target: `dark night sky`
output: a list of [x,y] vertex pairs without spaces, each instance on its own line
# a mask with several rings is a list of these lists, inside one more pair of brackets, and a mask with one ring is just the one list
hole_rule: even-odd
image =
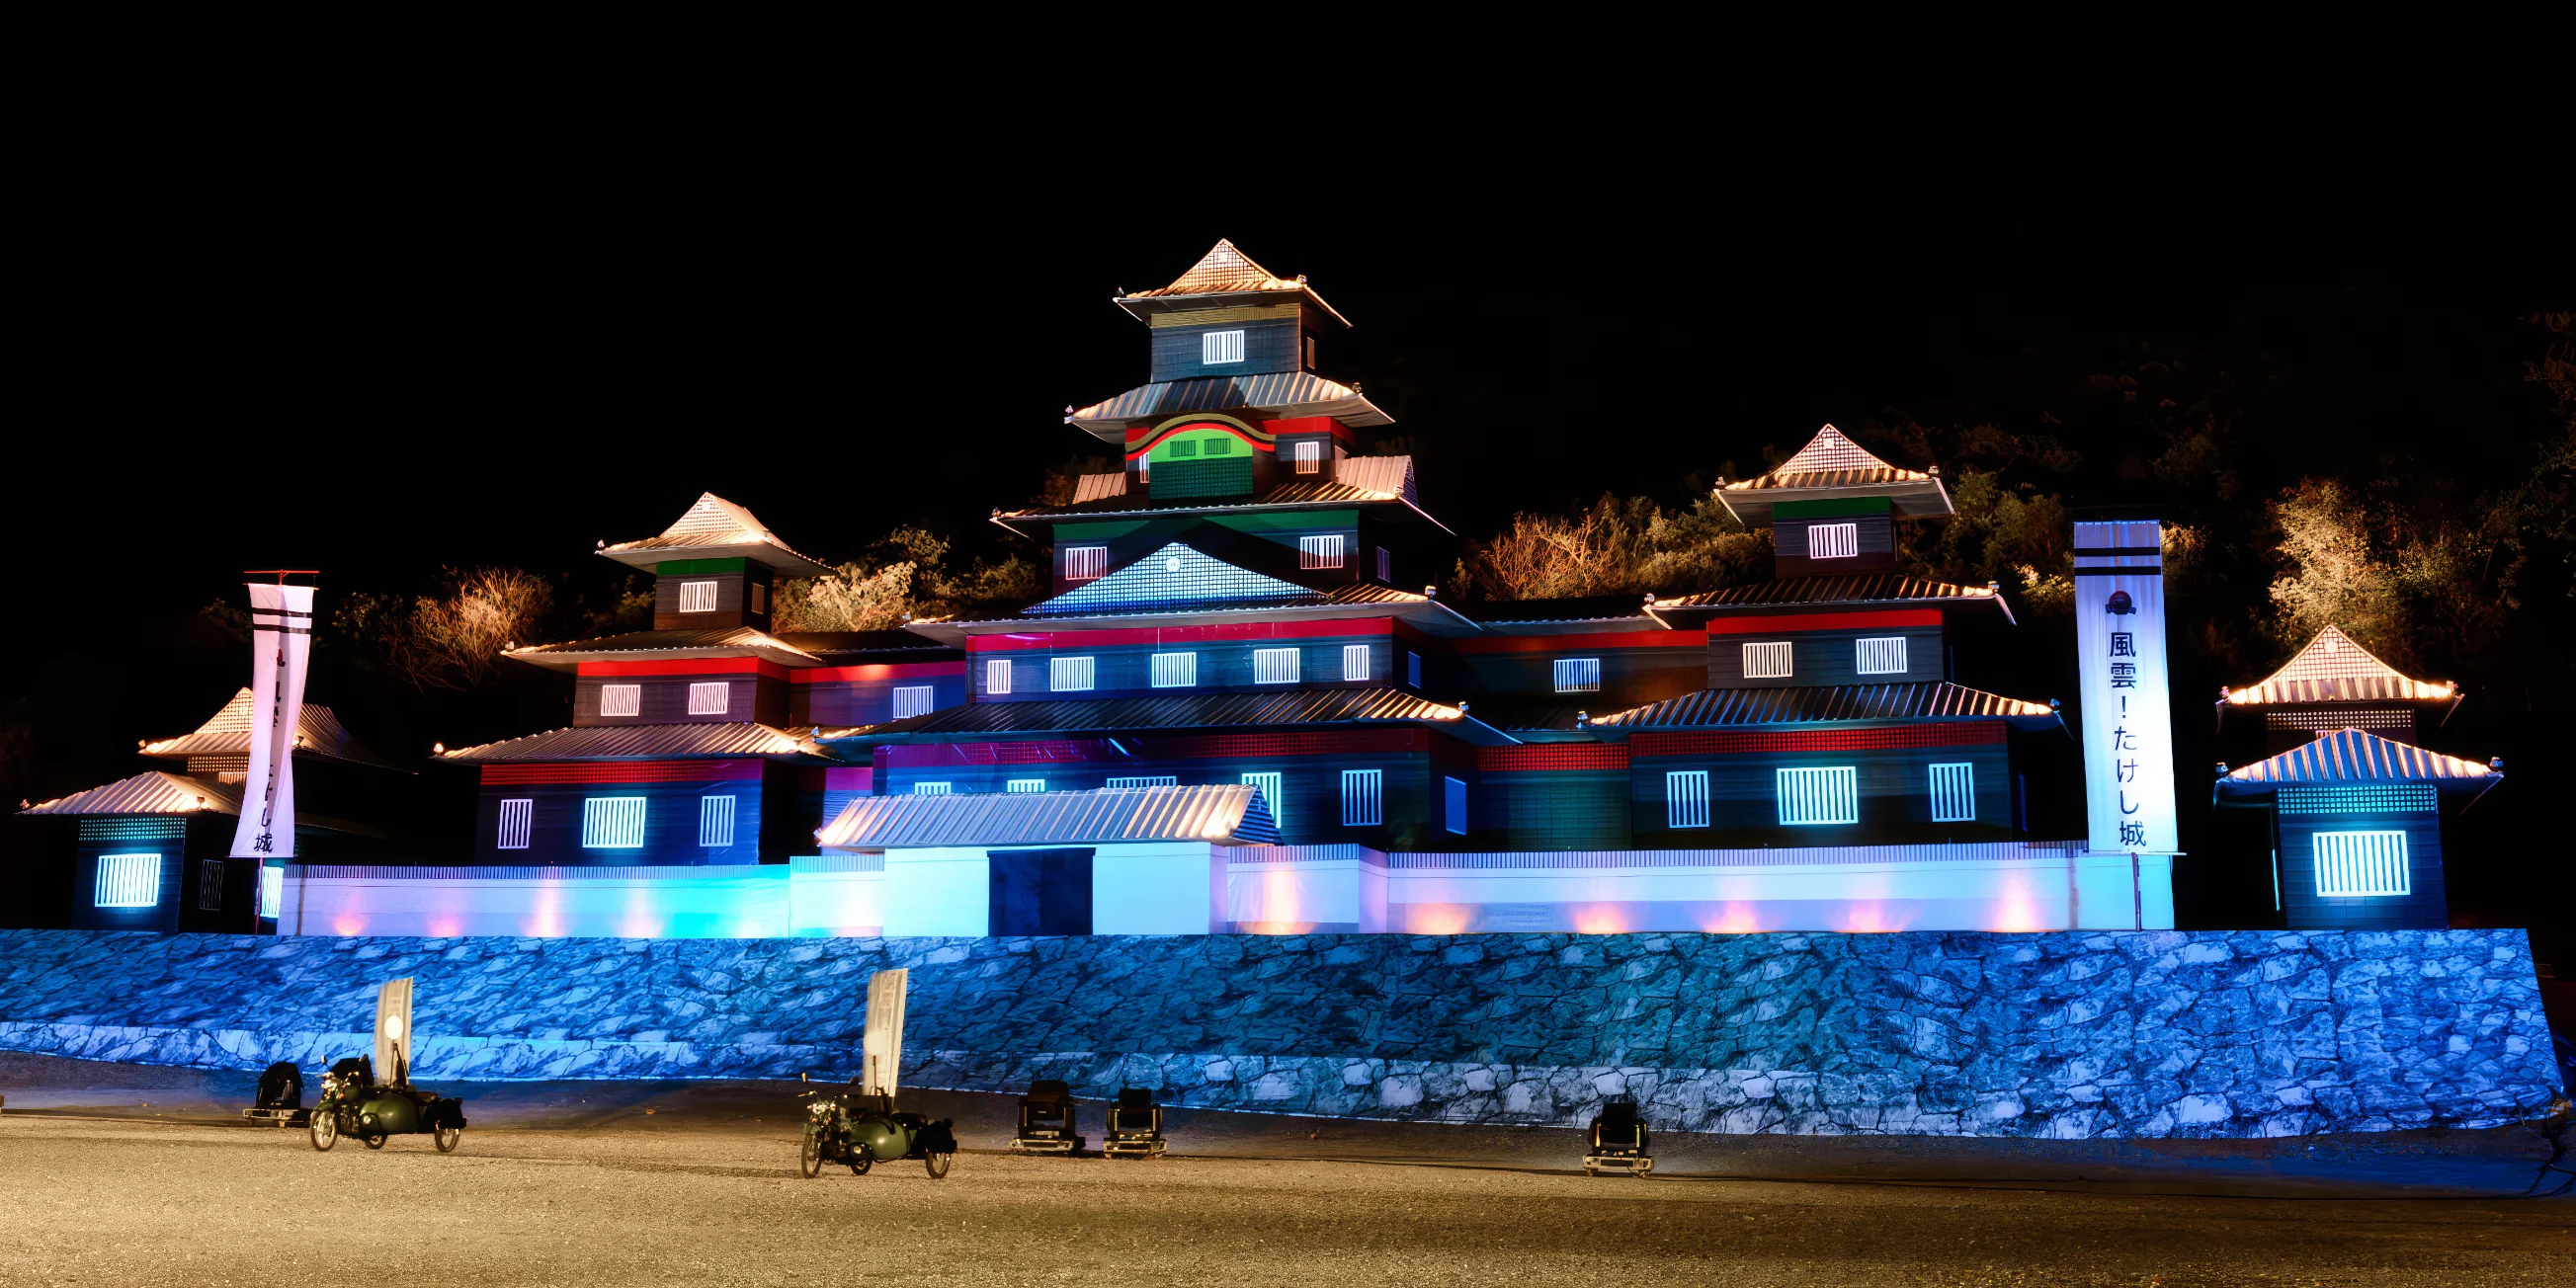
[[[743,503],[806,552],[844,558],[901,521],[953,534],[967,554],[999,552],[986,512],[1034,493],[1046,466],[1094,448],[1060,413],[1142,381],[1146,332],[1108,302],[1113,290],[1168,282],[1222,235],[1277,273],[1302,273],[1357,326],[1325,350],[1326,373],[1359,380],[1416,441],[1426,504],[1464,535],[1489,534],[1516,510],[1567,507],[1609,490],[1681,501],[1684,474],[1758,469],[1764,446],[1795,447],[1826,420],[1849,426],[1898,415],[2029,425],[2079,378],[2148,343],[2266,351],[2295,376],[2247,477],[2288,479],[2341,443],[2395,445],[2432,469],[2461,435],[2535,432],[2518,365],[2539,342],[2516,318],[2570,298],[2504,231],[2436,255],[2399,218],[2221,211],[2183,196],[2113,208],[2068,190],[1895,195],[1844,185],[1794,191],[1714,178],[1643,188],[1499,171],[1432,201],[1391,173],[1362,198],[1317,199],[1220,183],[1225,195],[1161,200],[990,178],[967,185],[750,177],[735,187],[679,171],[527,168],[465,184],[380,169],[307,201],[206,201],[189,217],[109,211],[64,253],[37,366],[55,395],[15,419],[18,531],[75,539],[73,555],[21,554],[78,576],[73,600],[21,591],[0,698],[35,727],[38,795],[133,772],[132,739],[182,731],[238,686],[243,669],[185,627],[198,605],[239,595],[237,569],[318,566],[324,590],[414,588],[446,565],[505,564],[607,577],[592,543],[655,533],[704,489]],[[419,754],[415,715],[343,711],[380,751]],[[239,490],[253,480],[282,504],[254,519]],[[523,730],[435,730],[450,742]]]

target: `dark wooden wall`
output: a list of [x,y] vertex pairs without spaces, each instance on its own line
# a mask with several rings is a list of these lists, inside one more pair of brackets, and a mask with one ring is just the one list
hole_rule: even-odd
[[[656,676],[577,676],[573,722],[576,727],[630,724],[722,723],[754,721],[780,728],[790,722],[789,684],[775,677],[747,673]],[[600,715],[600,688],[609,684],[632,684],[641,686],[639,714],[633,717],[604,717]],[[723,715],[692,715],[688,713],[690,684],[720,682],[728,684],[728,711]]]
[[[1632,765],[1632,813],[1636,843],[1643,848],[1717,848],[1747,846],[1828,846],[2011,840],[2012,780],[2007,746],[1996,744],[1875,750],[1757,752],[1728,755],[1636,756]],[[1778,822],[1776,770],[1785,767],[1851,766],[1857,770],[1858,822],[1851,825],[1782,825]],[[1931,822],[1930,764],[1973,763],[1976,822]],[[1667,827],[1667,772],[1705,769],[1710,775],[1710,827],[1674,829]]]
[[[2278,860],[2282,911],[2289,930],[2342,929],[2448,928],[2448,916],[2438,809],[2352,809],[2325,813],[2283,811],[2278,817]],[[2317,892],[2314,834],[2319,832],[2384,830],[2405,832],[2408,854],[2410,894],[2403,897],[2321,897]]]
[[[1173,696],[1213,692],[1249,692],[1338,687],[1395,687],[1390,667],[1401,664],[1390,635],[1219,641],[1185,644],[1097,646],[987,652],[970,655],[967,680],[977,702],[1039,701],[1071,696],[1088,698]],[[1157,652],[1197,652],[1197,685],[1192,688],[1154,688],[1151,684],[1150,656]],[[1300,678],[1295,684],[1254,684],[1253,650],[1288,647],[1300,649]],[[1094,660],[1094,688],[1060,695],[1048,689],[1051,657],[1091,656]],[[1357,643],[1370,648],[1370,676],[1365,680],[1343,681],[1343,647]],[[989,691],[986,661],[998,658],[1012,662],[1011,693],[997,696]]]
[[[1706,663],[1706,687],[1712,689],[1800,687],[1929,681],[1948,679],[1943,630],[1938,625],[1860,629],[1826,629],[1743,634],[1711,632]],[[1906,673],[1864,675],[1859,673],[1855,640],[1897,636],[1908,639]],[[1793,675],[1787,678],[1747,678],[1743,673],[1743,644],[1791,641]],[[1832,616],[1820,614],[1814,619],[1821,623],[1832,622]]]
[[[744,565],[736,570],[657,574],[655,585],[654,630],[690,630],[748,626],[767,631],[771,618],[772,574],[769,568],[746,560],[707,561]],[[714,581],[717,585],[715,610],[710,612],[684,613],[680,611],[682,582]],[[752,587],[759,587],[760,606],[756,611],[752,604]]]
[[[1882,571],[1894,567],[1892,521],[1888,515],[1845,515],[1810,518],[1780,518],[1775,521],[1775,575],[1784,578],[1825,574]],[[1816,524],[1855,523],[1858,554],[1853,557],[1814,559],[1808,557],[1807,529]]]
[[[763,779],[634,782],[485,783],[479,787],[474,862],[485,866],[683,866],[783,861],[790,853],[814,853],[811,831],[820,826],[820,780],[812,786],[812,818],[770,819],[767,806],[797,799],[800,787],[772,793]],[[581,845],[584,799],[593,796],[647,797],[645,845],[639,849],[586,849]],[[715,849],[698,845],[701,797],[713,794],[736,795],[733,846]],[[499,802],[504,799],[531,799],[533,806],[530,848],[519,850],[498,849]],[[805,846],[797,849],[789,840],[801,825]]]

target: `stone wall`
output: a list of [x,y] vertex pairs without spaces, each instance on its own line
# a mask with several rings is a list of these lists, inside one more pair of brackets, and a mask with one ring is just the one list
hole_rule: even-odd
[[0,1048],[139,1062],[247,1069],[288,1058],[310,1068],[364,1049],[378,982],[415,975],[421,1076],[452,1079],[846,1076],[855,1065],[869,972],[910,966],[906,1086],[1018,1091],[1034,1076],[1062,1077],[1093,1097],[1126,1085],[1157,1086],[1168,1104],[1323,1115],[1525,1124],[1580,1124],[1606,1094],[1635,1094],[1657,1126],[1699,1131],[2098,1137],[2245,1136],[2500,1124],[2539,1116],[2560,1089],[2526,938],[2521,931],[1787,934],[1101,937],[1050,939],[325,939],[0,930]]

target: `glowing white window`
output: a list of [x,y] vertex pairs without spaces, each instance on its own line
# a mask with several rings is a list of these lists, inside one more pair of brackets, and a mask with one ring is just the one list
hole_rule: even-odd
[[1345,566],[1346,556],[1345,537],[1341,534],[1300,537],[1300,564],[1302,569],[1337,569]]
[[1745,678],[1790,678],[1792,674],[1792,643],[1784,641],[1778,642],[1746,643],[1742,645],[1742,669]]
[[1710,826],[1709,775],[1707,771],[1674,771],[1666,773],[1667,828],[1705,828]]
[[1342,770],[1341,777],[1341,815],[1343,826],[1376,826],[1382,824],[1382,770]]
[[1237,363],[1245,361],[1245,331],[1237,330],[1202,333],[1202,365]]
[[1364,681],[1371,678],[1370,646],[1363,644],[1345,645],[1342,650],[1342,678],[1346,681]]
[[1468,830],[1467,786],[1463,781],[1452,777],[1444,777],[1444,829],[1450,833],[1464,835]]
[[618,849],[636,849],[644,846],[647,800],[643,797],[591,797],[584,800],[582,844],[585,848]]
[[203,911],[220,911],[222,906],[222,895],[225,863],[220,859],[201,860],[200,874],[199,909]]
[[281,916],[284,872],[281,866],[263,865],[260,873],[259,916],[273,921]]
[[1193,687],[1196,682],[1196,652],[1152,654],[1150,661],[1150,680],[1152,687]]
[[155,853],[100,854],[97,860],[93,893],[93,906],[103,908],[145,908],[157,906],[159,892],[161,855]]
[[1089,656],[1050,658],[1050,692],[1088,691],[1094,688],[1094,659]]
[[1855,767],[1822,767],[1818,768],[1783,768],[1776,771],[1777,815],[1781,825],[1825,825],[1857,823],[1857,794]]
[[1292,648],[1278,649],[1257,649],[1253,651],[1254,669],[1254,683],[1259,684],[1283,684],[1296,683],[1300,678],[1300,650]]
[[1323,444],[1317,441],[1304,441],[1296,444],[1294,449],[1295,473],[1303,475],[1320,473]]
[[1161,775],[1157,776],[1133,776],[1111,777],[1106,780],[1105,786],[1109,789],[1130,789],[1177,786],[1177,778],[1173,775]]
[[714,581],[681,582],[679,589],[679,612],[684,613],[716,612],[718,583]]
[[734,843],[735,795],[707,795],[701,798],[698,842],[701,847],[714,848],[731,847]]
[[730,686],[726,681],[711,682],[694,682],[689,685],[688,715],[719,715],[728,713]]
[[2406,839],[2403,831],[2322,832],[2313,834],[2317,894],[2321,897],[2401,897],[2412,893]]
[[1848,558],[1857,556],[1857,523],[1839,523],[1810,525],[1808,529],[1808,558],[1813,559]]
[[1256,788],[1262,797],[1275,824],[1281,822],[1283,805],[1282,796],[1283,776],[1279,771],[1250,772],[1241,774],[1241,784]]
[[952,794],[952,783],[945,781],[934,781],[932,782],[917,782],[913,785],[912,794],[916,796],[944,796]]
[[1938,822],[1973,822],[1976,818],[1973,765],[1968,763],[1942,763],[1929,765],[1932,820]]
[[1046,780],[1042,778],[1030,778],[1028,779],[1011,779],[1006,782],[1006,792],[1010,794],[1031,794],[1046,792]]
[[528,849],[531,845],[533,804],[532,797],[499,800],[496,849]]
[[892,695],[892,719],[902,719],[929,714],[935,708],[935,692],[933,686],[899,686],[894,689]]
[[1070,547],[1065,550],[1065,578],[1070,581],[1097,579],[1106,574],[1107,550],[1105,546]]
[[989,659],[985,666],[985,689],[989,695],[1008,695],[1012,693],[1012,664],[1009,659]]
[[642,685],[638,684],[610,684],[601,686],[599,714],[603,717],[634,717],[640,715],[640,698]]
[[1553,669],[1554,690],[1558,692],[1594,692],[1600,689],[1601,666],[1599,658],[1563,658],[1554,660]]
[[1906,637],[1884,637],[1880,638],[1863,638],[1855,641],[1856,672],[1864,675],[1901,674],[1908,669]]

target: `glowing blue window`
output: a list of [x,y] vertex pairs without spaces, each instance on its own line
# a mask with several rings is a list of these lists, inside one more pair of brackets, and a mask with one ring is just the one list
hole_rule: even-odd
[[275,865],[264,865],[261,870],[259,894],[259,917],[274,920],[280,917],[282,907],[283,868]]
[[161,854],[153,853],[120,853],[99,855],[94,893],[94,906],[104,908],[147,908],[156,906],[160,889]]

